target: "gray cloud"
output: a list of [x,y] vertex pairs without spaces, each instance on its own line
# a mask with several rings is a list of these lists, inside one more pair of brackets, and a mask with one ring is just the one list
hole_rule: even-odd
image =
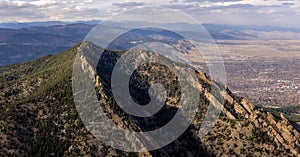
[[85,4],[92,1],[85,0],[87,1],[68,1],[70,2],[62,1],[30,1],[32,2],[24,1],[0,1],[0,19],[5,19],[6,22],[13,21],[40,21],[61,20],[83,20],[88,19],[86,20],[92,19],[99,18],[100,15],[104,16],[108,16],[110,14],[104,11],[94,8],[87,7]]
[[162,6],[167,8],[174,9],[181,9],[179,10],[186,9],[191,9],[197,7],[198,7],[198,5],[188,4],[171,4],[169,5],[164,5]]
[[293,3],[282,3],[282,5],[288,5],[286,6],[296,5]]
[[244,0],[186,0],[183,2],[235,2],[242,1]]
[[34,7],[34,5],[26,3],[24,4],[16,4],[12,2],[8,1],[0,1],[0,9],[5,9],[9,10],[16,9],[23,9],[30,8]]
[[280,5],[260,5],[244,4],[231,4],[233,5],[223,6],[214,6],[210,8],[215,9],[239,9],[252,10],[256,10],[264,8],[280,8],[284,6]]
[[170,3],[174,3],[178,2],[178,0],[171,0]]
[[24,18],[25,17],[29,19],[35,20],[39,20],[44,18],[48,16],[41,12],[40,13],[36,10],[40,9],[36,6],[31,4],[26,3],[22,4],[18,4],[8,1],[0,1],[0,18],[3,19],[8,19],[11,21],[16,21]]
[[128,2],[124,3],[112,3],[113,6],[122,7],[127,8],[131,7],[144,6],[145,4],[146,3],[138,2]]
[[280,8],[284,6],[280,5],[274,5],[266,6],[260,5],[260,6],[249,4],[235,4],[224,6],[218,6],[202,7],[197,4],[171,4],[167,5],[162,5],[165,7],[173,9],[185,10],[186,9],[192,9],[196,12],[197,12],[205,10],[210,11],[218,9],[220,10],[233,9],[240,9],[245,11],[246,10],[256,10],[264,8]]
[[250,25],[273,25],[277,26],[300,27],[300,21],[294,20],[300,18],[299,11],[297,14],[297,9],[291,8],[290,5],[283,5],[280,3],[267,3],[267,1],[265,5],[260,3],[256,4],[254,3],[243,4],[221,5],[214,5],[212,4],[208,6],[195,5],[180,4],[172,5],[168,5],[169,8],[177,9],[191,15],[201,23],[212,23],[227,24]]

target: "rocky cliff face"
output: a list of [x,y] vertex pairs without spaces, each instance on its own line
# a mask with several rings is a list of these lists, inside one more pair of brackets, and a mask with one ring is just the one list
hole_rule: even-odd
[[[295,128],[283,114],[266,112],[264,108],[259,108],[247,100],[232,93],[220,84],[213,81],[202,72],[195,72],[198,80],[197,86],[201,100],[198,105],[199,108],[192,124],[185,133],[172,143],[158,150],[141,153],[129,153],[111,148],[99,141],[85,128],[78,115],[73,101],[72,88],[72,68],[78,46],[60,54],[45,57],[32,62],[1,68],[0,100],[0,140],[0,156],[16,155],[21,156],[299,156],[300,152],[299,132]],[[101,106],[112,120],[121,127],[130,130],[145,130],[157,127],[156,119],[139,119],[123,112],[114,101],[109,89],[110,78],[102,69],[93,70],[90,65],[89,58],[81,57],[83,71],[90,73],[90,77],[95,77],[95,88],[102,101]],[[220,95],[224,98],[225,103],[220,116],[212,130],[205,136],[201,138],[197,135],[210,101],[214,101],[215,95]],[[171,90],[172,94],[167,103],[170,107],[163,111],[168,114],[172,110],[176,110],[178,101],[176,95],[178,90]],[[137,71],[137,75],[151,79],[150,75],[156,72],[142,67]],[[177,80],[165,69],[160,67],[162,78]],[[219,88],[221,93],[211,93],[211,88]],[[122,52],[109,52],[113,56],[118,57]],[[172,118],[172,114],[164,115],[166,119]]]
[[205,136],[202,140],[208,147],[212,153],[218,156],[229,155],[227,156],[236,155],[249,155],[251,154],[255,156],[299,156],[300,147],[299,146],[299,140],[300,134],[291,124],[287,118],[285,118],[283,114],[273,115],[262,108],[258,108],[246,99],[238,97],[228,90],[224,95],[226,102],[223,112],[223,114],[218,121],[214,128],[209,135]]
[[[193,138],[198,139],[205,150],[206,151],[213,155],[220,156],[229,155],[227,156],[236,155],[249,155],[251,154],[257,156],[276,156],[280,155],[289,156],[298,156],[300,152],[299,141],[300,134],[292,125],[287,118],[285,118],[283,114],[274,115],[271,113],[266,111],[262,108],[257,107],[246,99],[237,96],[231,93],[229,89],[224,89],[221,84],[219,86],[212,81],[202,72],[196,72],[200,83],[196,85],[200,92],[204,103],[200,103],[199,106],[204,112],[207,108],[208,102],[213,101],[214,95],[209,91],[212,87],[220,89],[220,94],[225,100],[225,104],[220,117],[212,131],[206,136],[202,138],[197,137],[198,132],[203,119],[203,112],[198,111],[192,127],[192,131],[194,134]],[[96,75],[96,84],[102,97],[108,97],[104,92],[107,88],[110,82],[104,81],[110,79]],[[176,154],[176,151],[169,151],[169,154]],[[166,71],[160,74],[168,74]],[[145,74],[144,70],[139,72]],[[191,154],[196,155],[192,150]],[[190,142],[186,141],[184,142],[188,143]]]

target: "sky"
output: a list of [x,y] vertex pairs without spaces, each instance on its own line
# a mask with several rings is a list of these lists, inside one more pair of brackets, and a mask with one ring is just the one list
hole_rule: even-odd
[[111,16],[136,7],[153,6],[165,7],[183,12],[194,18],[201,23],[229,24],[236,25],[264,25],[275,26],[296,27],[300,27],[300,0],[0,0],[0,22],[21,22],[44,21],[59,21],[104,20]]

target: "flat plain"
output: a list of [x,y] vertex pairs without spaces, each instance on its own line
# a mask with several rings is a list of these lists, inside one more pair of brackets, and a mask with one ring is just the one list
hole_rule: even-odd
[[[299,71],[300,63],[300,40],[296,40],[295,35],[287,39],[268,39],[271,37],[255,40],[218,40],[216,41],[224,60],[229,86],[234,92],[246,97],[255,103],[264,107],[277,108],[285,106],[300,106],[300,75]],[[278,32],[274,33],[270,32],[269,34],[279,34]],[[280,36],[283,36],[283,31]]]

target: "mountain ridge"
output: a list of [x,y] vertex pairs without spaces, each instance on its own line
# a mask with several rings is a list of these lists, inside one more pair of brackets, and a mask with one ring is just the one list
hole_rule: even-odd
[[[223,95],[226,101],[224,109],[213,130],[206,136],[201,139],[196,136],[202,118],[207,106],[212,99],[214,94],[210,93],[209,87],[212,86],[212,81],[202,72],[197,73],[199,84],[203,90],[201,93],[203,100],[199,105],[201,111],[196,116],[190,129],[183,134],[180,138],[164,148],[155,151],[140,153],[128,153],[113,149],[96,140],[85,128],[83,124],[79,118],[74,105],[72,93],[71,78],[74,59],[80,46],[78,45],[62,53],[47,56],[34,61],[0,68],[1,73],[0,77],[1,81],[0,88],[2,91],[0,95],[1,113],[0,119],[1,127],[1,132],[0,137],[1,141],[0,150],[0,155],[13,155],[24,156],[36,154],[45,156],[57,154],[65,156],[76,155],[88,155],[93,156],[102,155],[113,156],[117,155],[132,156],[202,156],[211,155],[215,156],[234,155],[276,156],[278,155],[295,156],[299,155],[299,132],[294,129],[289,120],[285,118],[283,114],[275,115],[255,106],[247,100],[231,93],[229,89],[223,90],[219,94]],[[133,123],[121,117],[122,112],[113,109],[114,103],[111,102],[106,104],[106,110],[115,122],[128,129],[132,125],[138,127]],[[96,85],[101,96],[111,99],[104,91],[108,90],[104,75],[96,77]],[[89,67],[88,59],[81,62]],[[217,84],[217,88],[222,88]]]

